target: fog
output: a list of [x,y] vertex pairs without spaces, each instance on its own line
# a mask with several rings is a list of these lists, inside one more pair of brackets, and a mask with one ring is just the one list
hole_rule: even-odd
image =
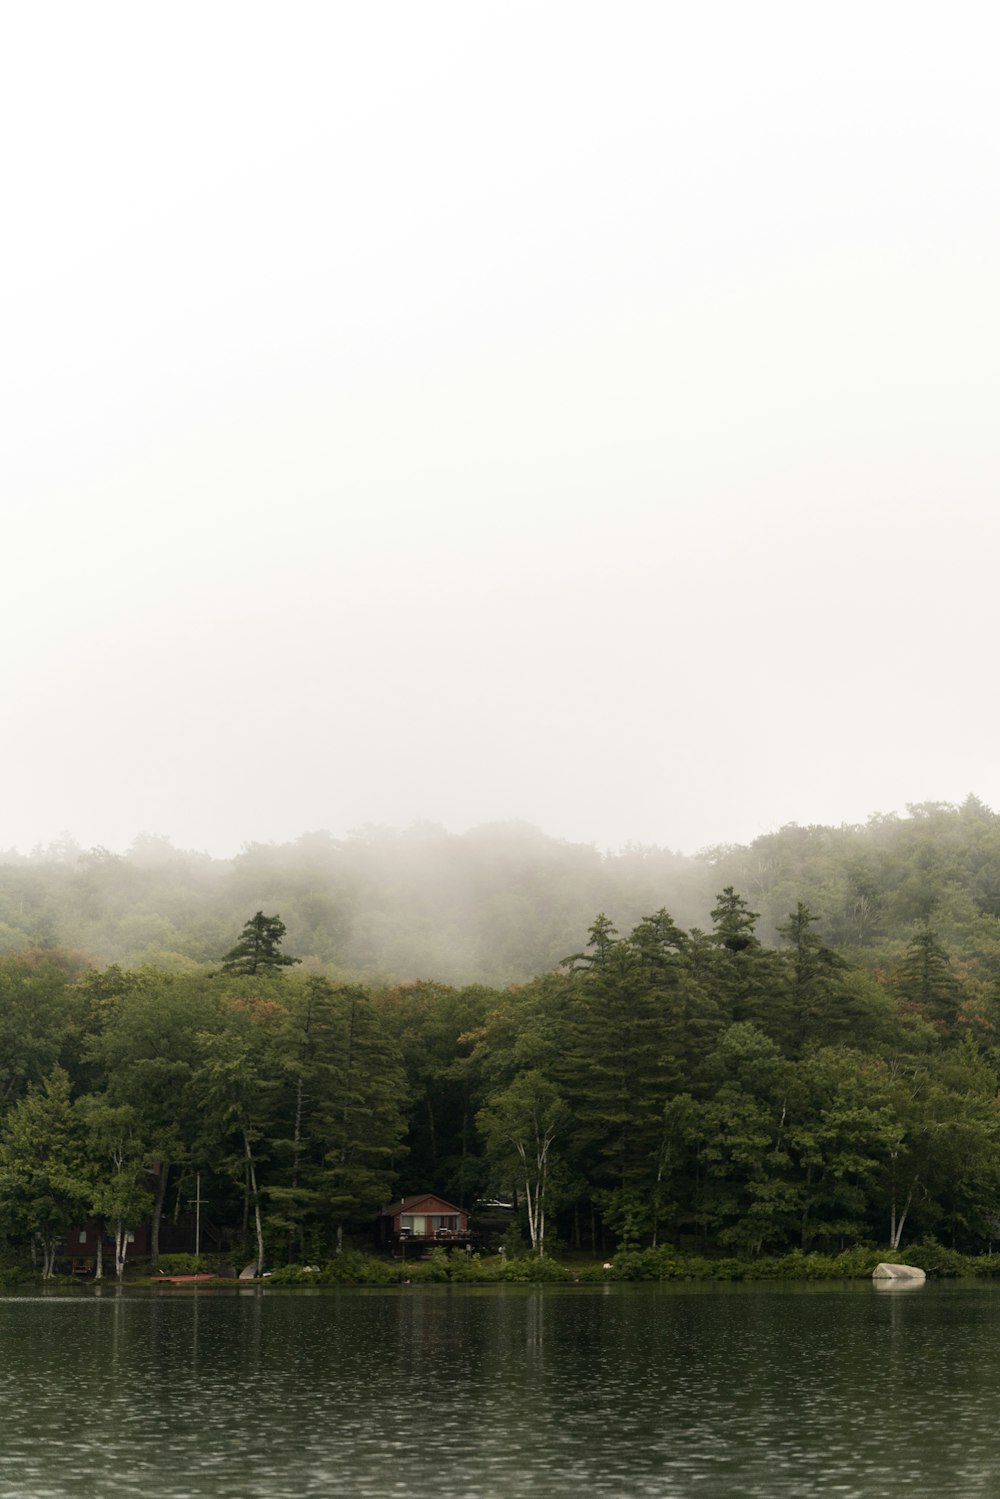
[[6,230],[0,252],[5,667],[1,847],[47,845],[67,829],[82,847],[126,848],[141,831],[226,857],[245,844],[428,820],[454,831],[521,818],[558,838],[614,849],[633,842],[689,851],[799,822],[851,823],[925,799],[1000,798],[993,660],[997,542],[998,146],[992,9],[887,3],[819,11],[792,4],[231,5],[42,4],[4,16],[0,97]]

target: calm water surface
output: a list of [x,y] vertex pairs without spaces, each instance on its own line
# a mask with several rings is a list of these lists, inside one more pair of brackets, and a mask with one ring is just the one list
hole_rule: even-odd
[[0,1497],[50,1499],[84,1495],[216,1496],[220,1499],[322,1495],[484,1499],[661,1496],[993,1496],[1000,1492],[1000,1289],[950,1285],[882,1293],[865,1284],[816,1287],[403,1288],[391,1291],[168,1291],[0,1298]]

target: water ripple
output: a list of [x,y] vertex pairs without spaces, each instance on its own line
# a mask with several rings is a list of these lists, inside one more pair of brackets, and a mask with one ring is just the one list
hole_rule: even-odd
[[1000,1439],[989,1419],[1000,1368],[1000,1290],[933,1286],[910,1298],[876,1296],[867,1285],[824,1288],[616,1288],[612,1291],[504,1288],[492,1293],[434,1288],[382,1293],[13,1297],[0,1300],[0,1499],[63,1499],[154,1491],[162,1499],[407,1495],[407,1499],[576,1499],[580,1492],[619,1499],[807,1495],[871,1499],[891,1491],[972,1499],[1000,1488]]

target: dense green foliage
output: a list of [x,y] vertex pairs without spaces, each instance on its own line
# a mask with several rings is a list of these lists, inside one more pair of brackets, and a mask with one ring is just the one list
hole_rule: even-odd
[[[53,949],[0,959],[0,1230],[15,1255],[33,1247],[46,1271],[68,1226],[98,1217],[112,1231],[120,1274],[131,1224],[151,1220],[155,1256],[161,1222],[186,1223],[195,1189],[213,1233],[260,1265],[323,1260],[351,1234],[364,1236],[380,1206],[395,1194],[432,1189],[466,1208],[499,1196],[518,1204],[504,1243],[512,1262],[530,1248],[537,1262],[560,1243],[589,1255],[691,1253],[748,1257],[904,1243],[933,1234],[952,1251],[984,1252],[1000,1230],[999,992],[983,912],[973,921],[977,944],[956,945],[957,896],[922,907],[903,935],[876,951],[833,945],[810,906],[796,898],[765,941],[763,919],[733,884],[709,901],[708,926],[684,928],[659,906],[622,932],[602,913],[581,948],[530,982],[503,987],[337,982],[309,963],[294,972],[279,961],[247,964],[89,968]],[[992,814],[969,808],[911,819],[914,828],[993,829]],[[278,960],[281,922],[258,911],[256,921]]]

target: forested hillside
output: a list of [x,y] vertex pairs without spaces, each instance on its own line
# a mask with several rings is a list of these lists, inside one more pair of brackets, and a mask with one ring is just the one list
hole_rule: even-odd
[[623,931],[662,906],[685,928],[708,926],[716,892],[731,884],[760,912],[759,935],[769,945],[799,899],[815,914],[821,937],[870,969],[891,964],[920,924],[930,922],[971,986],[1000,982],[1000,818],[972,796],[960,807],[926,804],[855,827],[787,827],[743,847],[722,847],[689,858],[659,848],[631,848],[605,856],[590,846],[565,843],[519,824],[486,827],[458,836],[422,824],[402,834],[373,828],[341,841],[319,832],[285,845],[252,845],[232,861],[179,851],[160,838],[138,838],[126,855],[79,849],[69,841],[24,857],[9,853],[0,860],[0,953],[65,949],[92,966],[152,964],[179,973],[216,960],[251,909],[281,912],[291,948],[312,971],[369,982],[421,978],[456,984],[522,982],[552,969],[574,947],[596,911],[605,911]]
[[463,1207],[500,1194],[519,1201],[518,1235],[539,1256],[556,1239],[596,1254],[669,1242],[743,1253],[862,1243],[900,1246],[905,1237],[931,1233],[964,1250],[985,1251],[1000,1232],[999,996],[988,958],[956,961],[929,920],[918,920],[890,963],[868,971],[824,940],[810,908],[797,900],[777,927],[777,947],[761,942],[758,912],[729,885],[715,897],[705,929],[685,929],[658,906],[625,931],[599,914],[560,965],[524,985],[455,987],[428,981],[367,986],[339,983],[292,960],[281,921],[259,910],[215,964],[178,972],[155,967],[93,969],[71,954],[41,950],[0,960],[0,1230],[16,1255],[35,1248],[49,1269],[68,1226],[97,1217],[112,1227],[119,1245],[136,1222],[183,1221],[196,1190],[222,1241],[263,1262],[322,1259],[352,1233],[365,1232],[382,1203],[399,1192],[436,1190]]

